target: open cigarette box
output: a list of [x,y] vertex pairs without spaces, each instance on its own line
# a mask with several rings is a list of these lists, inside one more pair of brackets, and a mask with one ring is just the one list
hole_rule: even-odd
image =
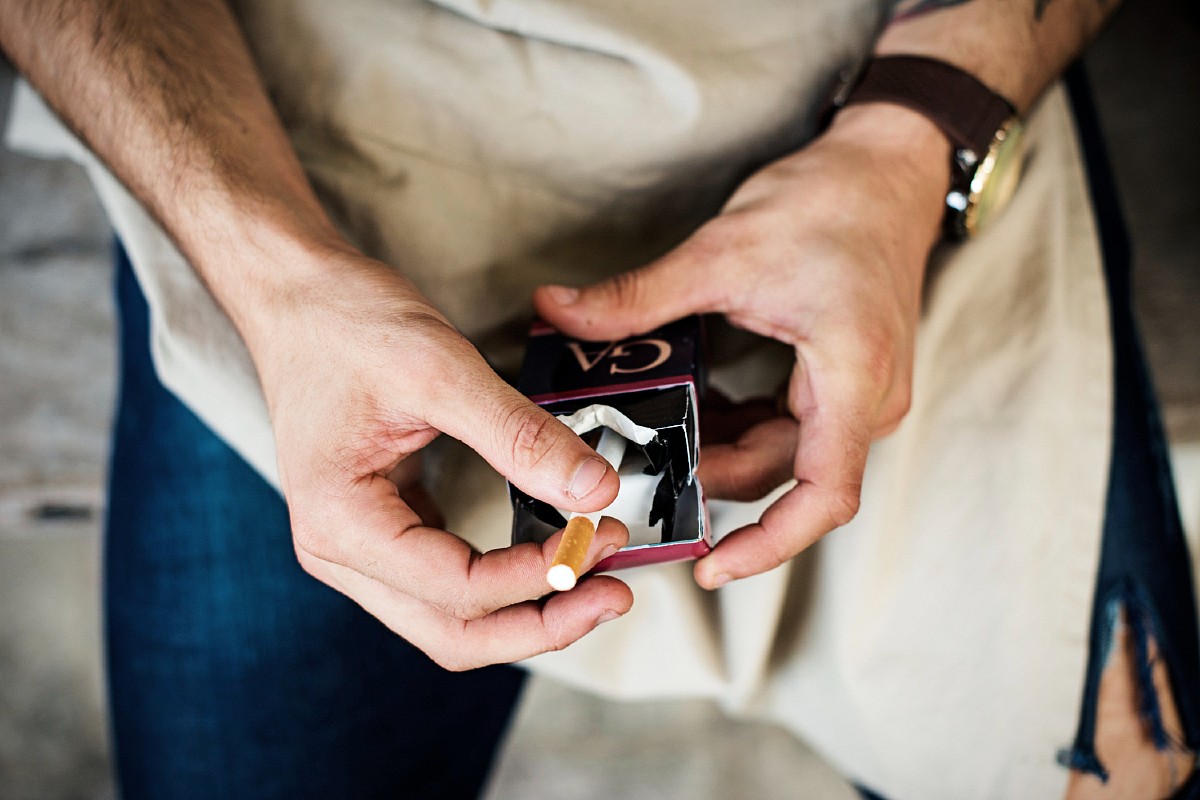
[[[702,326],[699,317],[689,317],[643,335],[615,342],[586,342],[570,339],[542,321],[534,322],[518,385],[521,391],[587,439],[607,427],[624,439],[618,472],[622,486],[617,500],[602,514],[620,519],[630,530],[630,544],[600,563],[594,572],[701,557],[712,548],[701,488],[695,476],[698,453],[698,399],[702,384]],[[513,543],[542,542],[566,525],[566,513],[509,486],[514,509]],[[605,433],[606,448],[614,436]]]

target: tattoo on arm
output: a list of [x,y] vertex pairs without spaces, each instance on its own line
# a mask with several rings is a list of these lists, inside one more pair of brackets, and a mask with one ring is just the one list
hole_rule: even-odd
[[[893,23],[911,19],[928,13],[963,4],[971,0],[895,0],[892,18]],[[1050,0],[1035,0],[1040,6]]]
[[[891,22],[895,23],[911,19],[925,14],[960,5],[972,0],[894,0]],[[1033,11],[1035,20],[1041,20],[1046,9],[1054,0],[1033,0]],[[1105,5],[1107,0],[1098,0],[1101,5]]]

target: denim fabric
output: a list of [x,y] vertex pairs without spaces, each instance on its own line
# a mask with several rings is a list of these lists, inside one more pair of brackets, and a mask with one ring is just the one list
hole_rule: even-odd
[[104,573],[108,673],[118,784],[124,800],[244,798],[472,798],[478,794],[525,677],[518,669],[504,666],[455,675],[443,670],[344,597],[305,574],[294,559],[286,507],[278,494],[159,384],[149,360],[147,307],[123,252],[117,250],[118,294],[123,362],[112,462]]
[[[1062,756],[1065,764],[1103,776],[1106,772],[1093,750],[1097,691],[1109,648],[1115,611],[1123,608],[1139,661],[1140,711],[1148,733],[1160,748],[1185,747],[1195,753],[1200,747],[1200,648],[1191,560],[1183,533],[1159,410],[1140,343],[1133,311],[1130,269],[1132,253],[1090,91],[1083,70],[1076,64],[1067,77],[1088,169],[1089,187],[1098,222],[1109,294],[1114,353],[1114,401],[1113,446],[1104,530],[1092,614],[1089,654],[1079,728],[1072,748]],[[1184,742],[1168,741],[1144,653],[1148,637],[1156,643],[1171,675],[1172,690],[1184,730]],[[1200,785],[1194,779],[1176,795],[1182,798],[1200,798]]]

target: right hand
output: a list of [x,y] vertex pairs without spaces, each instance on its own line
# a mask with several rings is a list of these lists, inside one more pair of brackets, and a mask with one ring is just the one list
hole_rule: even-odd
[[[624,583],[607,575],[588,578],[574,590],[538,601],[550,591],[545,578],[561,533],[541,545],[527,543],[480,554],[456,535],[429,525],[401,498],[397,483],[410,458],[442,432],[467,444],[520,489],[556,507],[589,513],[606,507],[618,492],[618,475],[575,434],[498,377],[473,346],[403,278],[382,264],[341,250],[327,255],[320,271],[266,301],[270,305],[241,326],[258,368],[272,418],[282,488],[288,502],[297,556],[305,571],[345,594],[447,669],[462,670],[561,649],[632,606],[632,593]],[[585,563],[587,569],[627,542],[628,533],[620,523],[606,519],[600,526]]]

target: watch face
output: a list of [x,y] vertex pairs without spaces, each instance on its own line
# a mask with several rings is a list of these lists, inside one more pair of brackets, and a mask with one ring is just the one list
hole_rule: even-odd
[[969,235],[990,225],[992,221],[1008,203],[1016,189],[1023,165],[1024,154],[1022,128],[1019,121],[1014,116],[998,130],[987,155],[980,164],[971,180],[969,197],[965,217],[965,225]]

